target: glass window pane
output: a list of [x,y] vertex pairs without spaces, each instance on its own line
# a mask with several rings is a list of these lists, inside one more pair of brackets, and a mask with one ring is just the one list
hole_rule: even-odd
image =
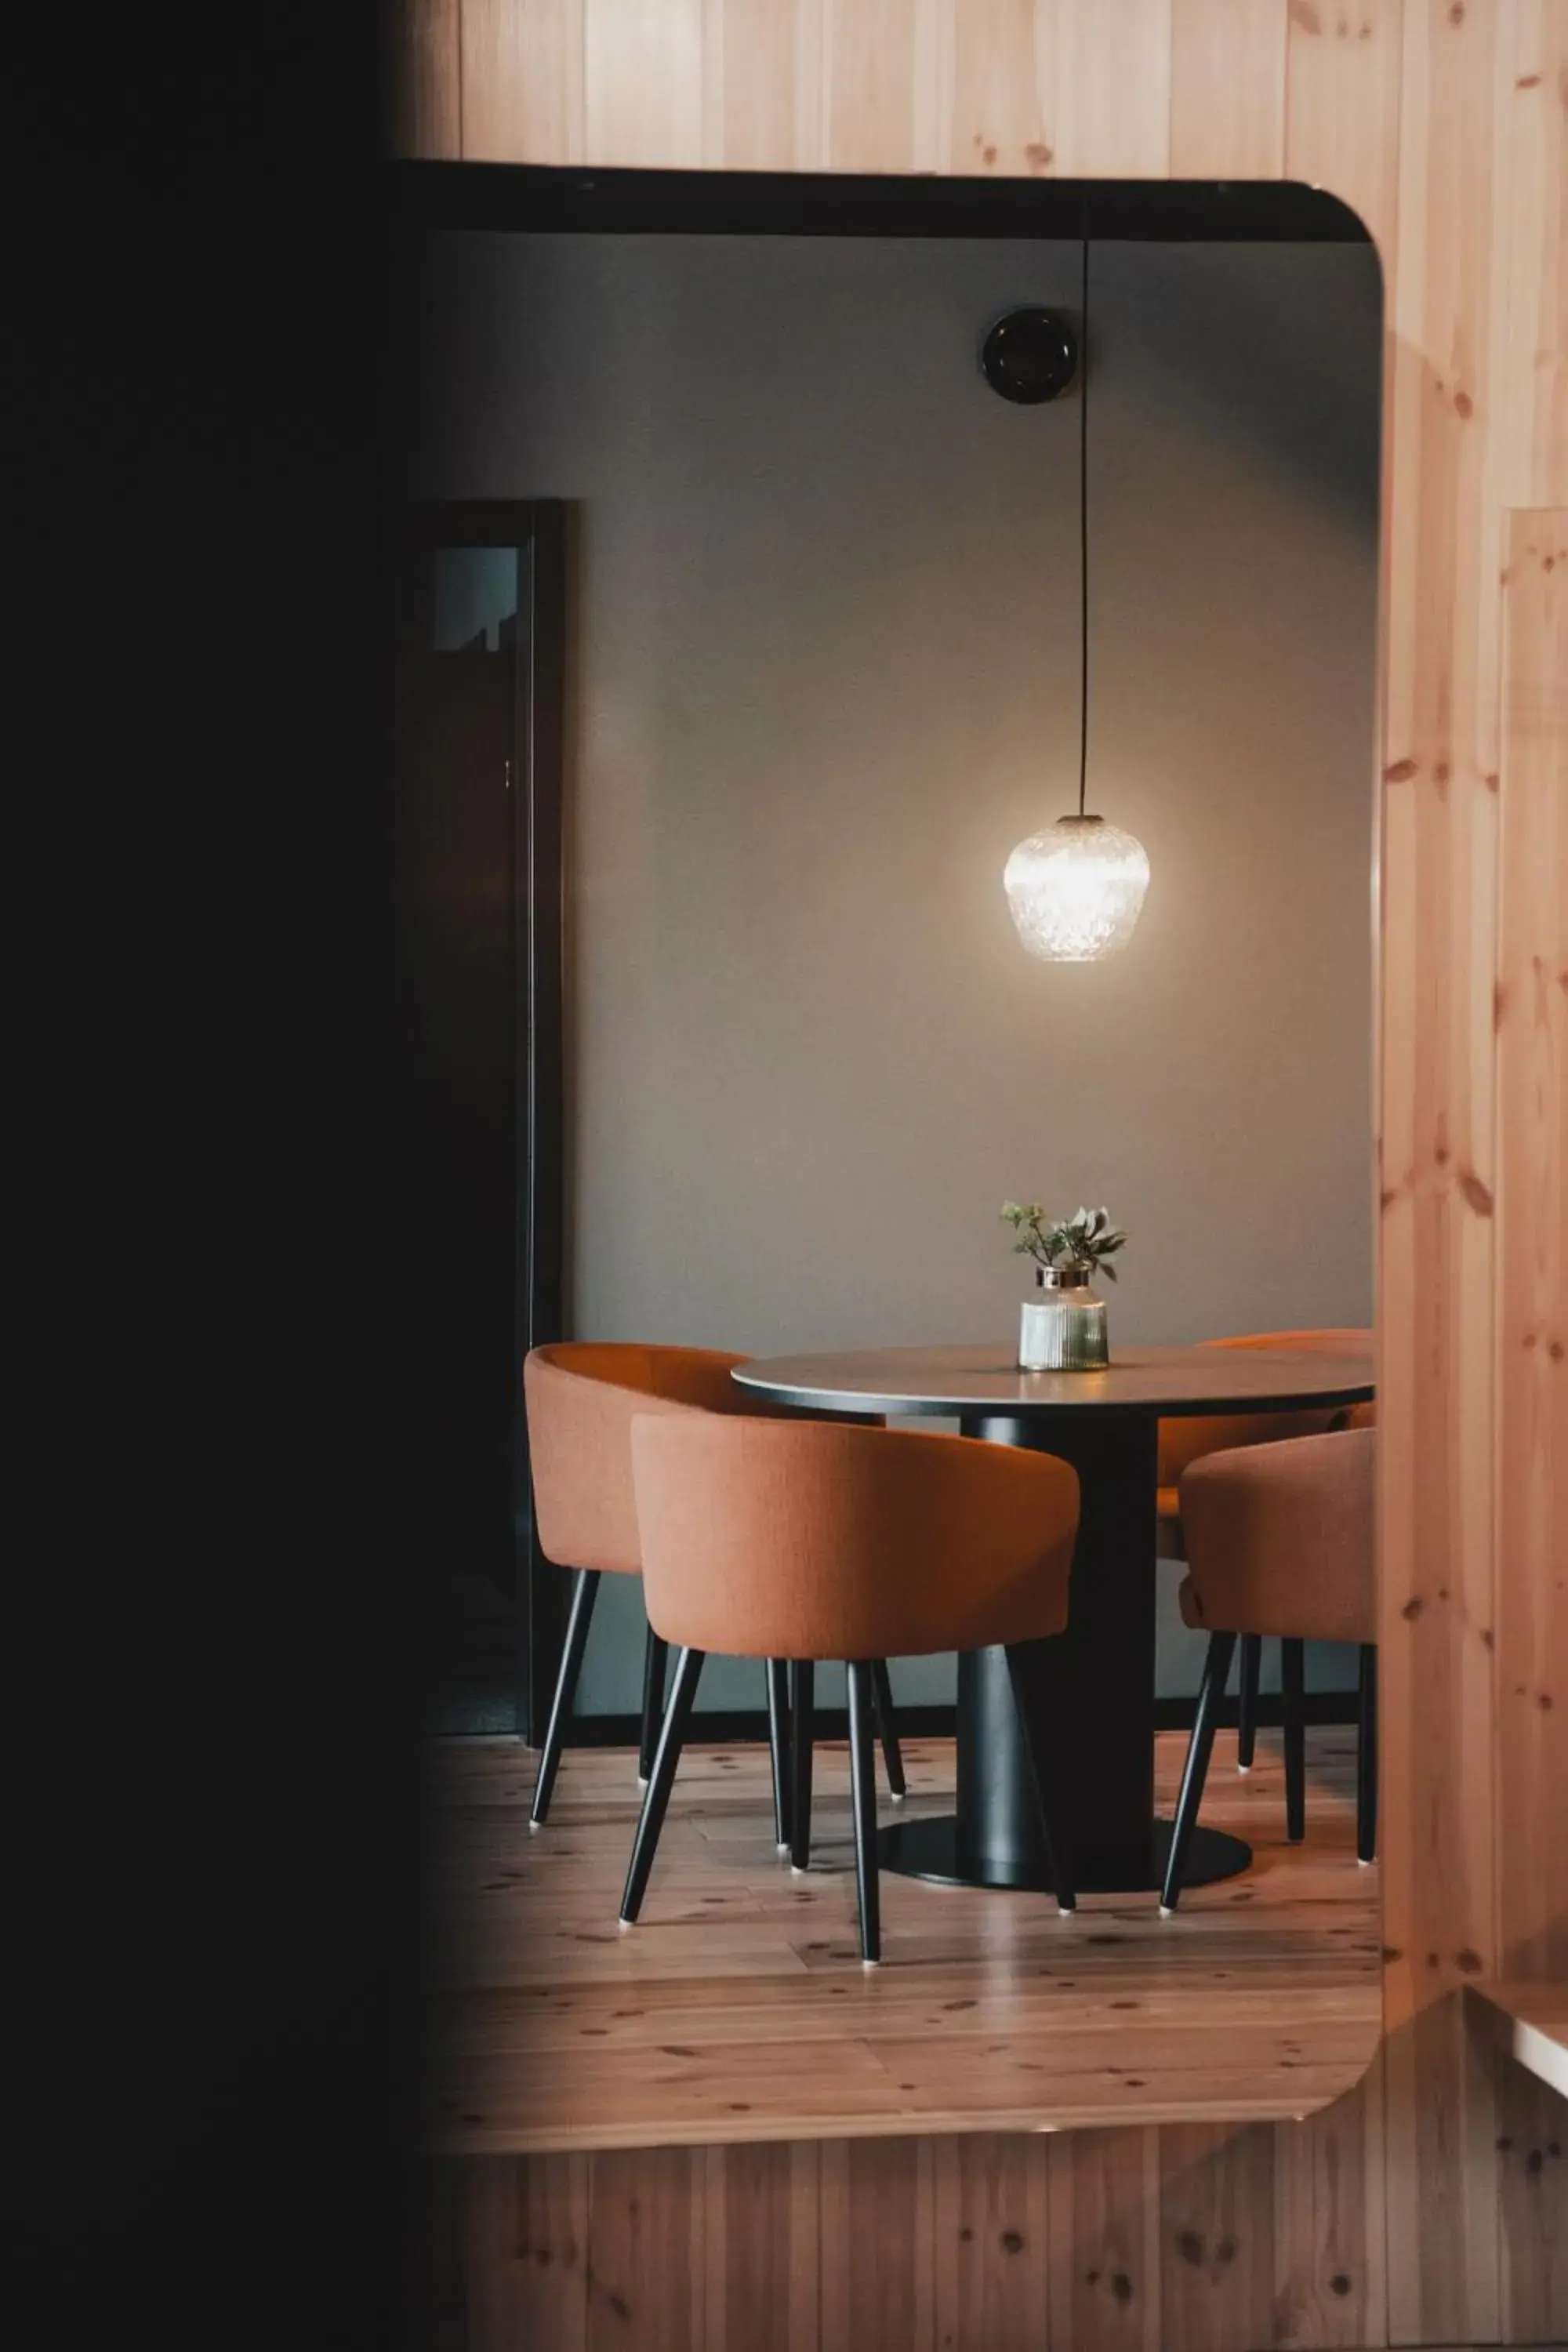
[[518,606],[519,557],[516,548],[456,547],[437,549],[435,555],[432,651],[479,650],[497,651],[512,637]]

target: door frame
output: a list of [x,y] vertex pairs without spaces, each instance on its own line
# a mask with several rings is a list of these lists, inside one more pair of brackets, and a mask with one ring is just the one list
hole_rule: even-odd
[[[447,546],[517,550],[517,660],[510,763],[511,943],[510,1004],[513,1104],[511,1181],[514,1236],[511,1463],[518,1735],[531,1745],[547,1713],[563,1634],[567,1577],[545,1559],[538,1541],[528,1460],[521,1367],[530,1349],[564,1335],[565,1076],[564,1072],[565,878],[563,833],[567,506],[558,499],[412,501],[398,509],[399,571]],[[405,597],[405,615],[419,608]]]
[[[385,166],[395,236],[557,231],[657,234],[921,236],[1113,241],[1371,242],[1356,213],[1329,192],[1287,183],[1043,180],[984,182],[758,172],[720,175],[696,171],[429,163],[402,157]],[[521,855],[516,904],[532,908],[525,953],[538,1006],[555,1010],[520,1068],[519,1108],[533,1104],[531,1138],[564,1134],[561,964],[566,883],[560,846],[563,642],[553,645],[552,719],[529,769],[520,751],[516,772],[531,774],[529,825],[540,824],[538,862]],[[532,1531],[520,1381],[513,1459],[519,1465],[518,1736],[530,1746],[542,1731],[563,1644],[567,1578],[544,1559]],[[520,1265],[520,1349],[563,1335],[564,1152],[542,1155],[519,1133],[519,1166],[529,1171],[524,1209],[526,1276]],[[451,544],[450,517],[462,516],[468,545],[514,544],[524,517],[565,509],[484,500],[432,508]],[[574,1744],[628,1744],[638,1736],[635,1717],[574,1715],[568,1736]],[[726,1713],[716,1737],[759,1740],[768,1736],[762,1706]],[[951,1736],[953,1706],[909,1710],[909,1729]],[[1334,1692],[1314,1720],[1353,1721],[1354,1691]],[[1166,1710],[1174,1723],[1190,1724],[1194,1702],[1178,1701]],[[1278,1700],[1270,1696],[1263,1721],[1278,1720]],[[553,580],[561,589],[563,555],[557,544]],[[1221,1721],[1235,1721],[1235,1699],[1226,1699]]]

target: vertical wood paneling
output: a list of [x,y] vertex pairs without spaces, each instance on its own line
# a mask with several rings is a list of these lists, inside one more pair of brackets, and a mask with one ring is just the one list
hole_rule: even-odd
[[1384,953],[1415,1026],[1384,1042],[1384,1129],[1399,1146],[1383,1168],[1379,1319],[1382,1384],[1398,1416],[1381,1454],[1381,1670],[1384,1692],[1384,1936],[1399,1956],[1385,1994],[1390,2334],[1396,2343],[1491,2336],[1498,2326],[1498,2236],[1490,2068],[1478,2057],[1457,1987],[1496,1964],[1493,1905],[1493,1560],[1494,1034],[1486,999],[1495,965],[1498,656],[1496,479],[1499,447],[1496,26],[1491,11],[1458,5],[1406,8],[1403,56],[1397,245],[1393,290],[1395,467],[1389,565],[1384,772],[1397,811],[1385,847],[1405,871],[1403,904],[1386,901]]
[[826,0],[824,34],[828,163],[835,170],[866,172],[939,171],[947,168],[946,142],[942,136],[943,78],[951,64],[939,0]]
[[1374,2346],[1386,2341],[1386,2305],[1384,2288],[1382,2096],[1380,2070],[1374,2069],[1354,2093],[1297,2126],[1276,2126],[1273,2149],[1274,2272],[1273,2343],[1282,2347]]
[[1284,173],[1287,0],[1172,0],[1170,173],[1175,178],[1279,179]]
[[461,2333],[455,2337],[453,2352],[507,2352],[520,2344],[548,2343],[555,2352],[584,2352],[587,2340],[588,2263],[587,2159],[580,2157],[535,2157],[476,2161],[463,2165],[468,2200],[467,2259],[463,2281]]
[[823,51],[825,0],[708,0],[706,65],[708,105],[706,144],[709,154],[749,170],[819,170],[826,167]]
[[704,0],[583,0],[584,37],[584,160],[607,166],[700,167],[704,162]]
[[584,160],[584,0],[460,0],[462,155],[468,161],[569,163]]
[[[1364,2213],[1375,2214],[1376,2105],[1357,2095],[1300,2126],[1089,2132],[1070,2137],[1021,2135],[628,2152],[594,2158],[484,2158],[435,2164],[421,2201],[427,2279],[421,2299],[420,2352],[570,2352],[612,2344],[621,2352],[816,2352],[829,2346],[866,2352],[1237,2352],[1384,2343]],[[1568,2108],[1482,2033],[1488,2061],[1497,2068],[1504,2258],[1503,2342],[1544,2345],[1568,2336]]]
[[384,66],[392,153],[404,157],[456,160],[462,154],[458,37],[460,0],[397,0],[388,14]]
[[1500,2051],[1496,2103],[1500,2161],[1502,2263],[1502,2340],[1507,2343],[1568,2343],[1568,2103]]
[[[708,2352],[706,2249],[707,2189],[705,2151],[688,2148],[666,2148],[627,2152],[601,2152],[589,2158],[586,2352]],[[513,2339],[513,2346],[536,2341],[556,2349],[548,2333]]]
[[1505,55],[1506,139],[1510,165],[1509,219],[1508,455],[1503,494],[1507,505],[1523,507],[1568,506],[1568,8],[1562,0],[1515,0],[1502,30],[1511,36],[1511,53]]
[[821,2352],[935,2352],[932,2143],[910,2138],[825,2143],[820,2163]]
[[[1328,189],[1351,205],[1372,233],[1387,268],[1394,251],[1398,164],[1402,16],[1401,0],[1288,0],[1286,101],[1286,176]],[[1412,0],[1413,7],[1426,8],[1429,0]]]
[[1515,514],[1508,544],[1503,728],[1498,1032],[1500,1090],[1499,1223],[1500,1275],[1498,1553],[1501,1565],[1495,1633],[1499,1730],[1497,1841],[1500,1965],[1505,1977],[1568,1979],[1568,1922],[1560,1883],[1563,1792],[1568,1790],[1568,509]]
[[814,2143],[742,2145],[705,2151],[706,2340],[714,2352],[734,2345],[748,2352],[816,2352],[821,2339],[819,2301],[819,2221],[820,2148]]
[[1048,2185],[1050,2247],[1049,2343],[1089,2352],[1158,2352],[1176,2339],[1163,2332],[1161,2299],[1160,2175],[1162,2133],[1148,2128],[1078,2134],[1049,2142]]
[[1274,2323],[1274,2166],[1277,2127],[1234,2128],[1173,2126],[1161,2131],[1161,2298],[1163,2343],[1172,2346],[1201,2345],[1206,2352],[1247,2352],[1272,2340]]
[[1052,0],[1053,43],[1046,106],[1056,125],[1056,173],[1061,176],[1163,178],[1169,174],[1171,128],[1171,0],[1120,0],[1111,7],[1100,0]]
[[1058,168],[1047,110],[1046,87],[1048,74],[1050,16],[1032,0],[960,0],[953,16],[953,93],[948,166],[954,173],[1025,177],[1049,175]]
[[460,108],[462,155],[468,161],[563,163],[580,162],[584,156],[583,0],[462,0],[453,12],[460,22]]
[[939,2352],[963,2352],[963,2347],[1044,2345],[1047,2323],[1044,2281],[1048,2258],[1047,2140],[1044,2135],[954,2135],[932,2143],[932,2238],[934,2339]]

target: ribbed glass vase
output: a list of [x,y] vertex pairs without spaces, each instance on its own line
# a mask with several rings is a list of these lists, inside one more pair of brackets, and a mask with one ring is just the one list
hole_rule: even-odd
[[1106,1304],[1091,1286],[1093,1268],[1084,1264],[1072,1264],[1060,1267],[1039,1267],[1036,1275],[1042,1297],[1022,1303],[1018,1368],[1028,1370],[1072,1370],[1102,1368],[1110,1363]]

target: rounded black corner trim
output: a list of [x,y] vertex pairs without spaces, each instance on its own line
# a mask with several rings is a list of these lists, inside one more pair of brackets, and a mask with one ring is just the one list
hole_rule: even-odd
[[635,169],[395,159],[384,164],[394,225],[406,230],[605,231],[625,234],[778,235],[1014,238],[1044,241],[1104,240],[1369,243],[1369,231],[1342,199],[1299,182],[1100,181]]

